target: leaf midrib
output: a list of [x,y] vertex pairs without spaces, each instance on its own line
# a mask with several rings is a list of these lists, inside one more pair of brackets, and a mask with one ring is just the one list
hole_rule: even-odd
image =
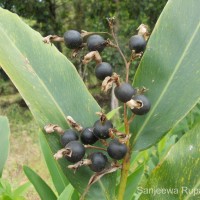
[[181,57],[177,63],[174,69],[175,69],[172,74],[168,80],[168,81],[160,95],[156,103],[150,112],[143,124],[139,130],[136,137],[135,138],[135,142],[139,136],[152,116],[157,107],[162,99],[166,91],[170,85],[173,79],[181,64],[183,60],[185,55],[194,39],[200,27],[200,20],[191,38],[187,44],[184,51],[183,52],[182,56]]

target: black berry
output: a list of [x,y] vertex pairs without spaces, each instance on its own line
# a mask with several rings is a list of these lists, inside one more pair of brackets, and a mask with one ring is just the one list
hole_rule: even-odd
[[136,89],[135,89],[128,83],[121,83],[120,85],[115,87],[114,91],[116,98],[120,101],[125,103],[131,99],[133,95],[137,94],[136,93]]
[[88,157],[91,161],[92,162],[90,166],[89,164],[90,169],[95,172],[99,172],[105,169],[108,159],[107,158],[103,153],[99,152],[95,152],[93,153]]
[[64,41],[66,46],[70,49],[76,49],[80,47],[82,43],[82,39],[81,35],[78,31],[74,30],[70,30],[64,33]]
[[63,147],[65,147],[70,141],[74,141],[79,139],[78,134],[73,129],[70,129],[66,130],[62,136],[61,135],[60,141]]
[[108,155],[112,158],[116,160],[121,160],[126,155],[127,151],[127,147],[126,145],[121,143],[116,139],[112,140],[109,144],[109,145],[107,149]]
[[98,35],[92,35],[88,37],[87,42],[87,46],[89,51],[99,51],[99,52],[103,51],[103,50],[105,47],[105,42],[106,42],[102,36]]
[[79,161],[84,157],[85,153],[85,149],[83,145],[83,144],[78,141],[72,141],[68,143],[65,147],[65,149],[69,149],[71,151],[71,155],[68,156],[67,154],[65,157],[69,162],[75,163]]
[[135,35],[131,37],[129,41],[129,46],[130,50],[135,50],[135,53],[139,53],[144,51],[146,46],[146,42],[143,36],[139,35]]
[[80,137],[83,144],[93,144],[99,139],[94,135],[93,130],[93,128],[86,128],[82,131],[81,136],[82,137]]
[[103,63],[98,64],[95,69],[95,73],[96,77],[100,80],[104,80],[106,78],[104,77],[111,76],[113,72],[112,68],[110,64],[106,62],[101,62]]
[[93,129],[94,134],[97,138],[104,139],[110,138],[109,137],[109,129],[112,128],[113,128],[113,123],[112,125],[111,121],[107,120],[102,123],[101,120],[97,120],[94,125],[94,131]]
[[149,112],[150,108],[151,108],[151,104],[147,97],[143,95],[137,95],[132,98],[134,100],[141,105],[139,108],[135,107],[136,108],[131,109],[134,114],[139,115],[143,115]]

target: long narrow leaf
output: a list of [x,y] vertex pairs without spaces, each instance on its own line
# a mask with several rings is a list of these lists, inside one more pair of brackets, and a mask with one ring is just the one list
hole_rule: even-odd
[[142,165],[140,166],[128,177],[126,191],[125,189],[125,194],[124,198],[127,200],[131,200],[133,196],[137,189],[139,183],[142,177],[144,170],[144,166]]
[[72,199],[73,191],[74,193],[74,188],[69,184],[58,198],[57,200],[71,200]]
[[[66,121],[66,116],[71,116],[84,127],[92,126],[98,117],[95,113],[101,110],[99,106],[87,89],[72,63],[52,45],[44,44],[41,35],[29,27],[16,15],[0,8],[0,64],[2,68],[10,78],[17,88],[29,107],[37,122],[43,130],[44,125],[51,123],[57,124],[64,129],[68,128]],[[61,159],[59,163],[64,173],[72,185],[81,193],[84,191],[92,174],[91,170],[87,167],[83,167],[75,173],[74,173],[66,167],[69,163],[65,159]],[[95,199],[93,198],[106,199],[108,196],[111,200],[114,196],[114,188],[110,189],[109,185],[115,185],[116,174],[111,174],[102,178],[100,182],[95,183],[91,188],[88,194],[88,199]],[[58,135],[54,134],[46,135],[47,140],[53,153],[57,152],[61,147]]]
[[43,154],[44,157],[49,171],[51,175],[52,180],[56,189],[59,195],[60,194],[61,194],[65,188],[68,184],[68,180],[67,180],[65,175],[64,175],[62,170],[58,164],[53,157],[53,154],[45,138],[43,133],[41,132],[39,132],[39,138],[40,144]]
[[200,161],[199,157],[200,153],[200,123],[197,123],[194,127],[183,136],[170,150],[164,158],[152,172],[150,176],[146,185],[140,188],[138,192],[142,193],[140,200],[152,199],[157,200],[175,200],[180,199],[187,200],[192,199],[190,200],[195,200],[200,198],[199,188],[200,186],[200,177],[199,175]]
[[42,200],[56,200],[57,198],[53,191],[52,190],[42,178],[36,173],[31,169],[29,167],[25,166],[23,168],[26,175],[30,181],[31,182],[38,193],[41,199]]
[[150,112],[144,116],[137,116],[131,126],[131,132],[136,136],[134,141],[133,148],[139,150],[144,149],[158,142],[164,135],[168,131],[182,120],[196,104],[200,97],[200,92],[199,88],[200,82],[200,59],[199,55],[200,47],[200,42],[199,38],[200,32],[200,14],[199,9],[200,5],[200,1],[192,0],[188,1],[178,0],[169,0],[156,25],[148,42],[147,48],[136,74],[134,81],[134,86],[139,87],[144,86],[150,90],[144,95],[147,95],[152,104]]
[[23,185],[21,185],[14,190],[13,192],[13,196],[17,196],[16,197],[23,195],[28,189],[31,185],[31,183],[29,182],[24,183]]
[[5,163],[7,159],[9,150],[9,138],[10,132],[9,125],[7,117],[0,116],[0,153],[1,151],[0,160],[0,177],[1,177]]

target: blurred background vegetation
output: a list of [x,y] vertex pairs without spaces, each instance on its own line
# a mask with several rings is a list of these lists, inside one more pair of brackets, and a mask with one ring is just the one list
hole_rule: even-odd
[[[134,0],[102,0],[98,1],[92,0],[0,0],[1,7],[17,14],[29,25],[43,36],[53,34],[61,36],[69,29],[74,29],[79,31],[84,30],[94,32],[104,32],[109,30],[106,18],[116,16],[116,32],[122,49],[127,56],[130,55],[127,46],[129,38],[133,35],[137,33],[136,28],[142,23],[148,25],[152,31],[159,16],[168,0],[142,0],[138,1]],[[40,173],[47,181],[49,178],[45,165],[41,158],[42,156],[40,152],[37,137],[38,128],[32,117],[30,112],[18,92],[4,72],[0,68],[0,115],[5,115],[9,118],[11,130],[11,144],[10,155],[7,163],[5,172],[3,177],[11,181],[13,186],[21,184],[26,180],[22,167],[25,164],[30,166]],[[82,66],[81,59],[85,52],[81,52],[83,53],[75,59],[71,59],[92,94],[101,106],[108,110],[110,109],[110,96],[101,94],[96,88],[100,84],[93,75],[94,68],[91,64],[86,67]],[[115,71],[123,76],[123,63],[118,53],[114,50],[108,48],[102,53],[103,60],[111,63]],[[71,53],[64,45],[57,43],[57,48],[70,59]],[[28,200],[39,199],[36,193],[32,189],[27,195]],[[136,61],[131,68],[131,78],[133,76],[138,63]]]

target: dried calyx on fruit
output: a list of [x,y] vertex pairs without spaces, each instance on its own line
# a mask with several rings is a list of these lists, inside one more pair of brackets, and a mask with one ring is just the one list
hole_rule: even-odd
[[118,86],[120,85],[119,76],[118,74],[114,72],[112,76],[107,76],[103,81],[101,86],[101,90],[104,92],[108,92],[112,87],[114,83]]
[[64,157],[70,162],[73,163],[75,163],[79,161],[84,157],[85,153],[85,149],[83,145],[83,144],[78,141],[72,141],[68,143],[65,147],[65,148],[62,149],[57,152],[54,156],[55,159],[57,160]]
[[71,151],[71,155],[70,156],[66,155],[65,158],[70,162],[75,163],[79,161],[84,157],[85,153],[85,149],[83,145],[83,144],[78,141],[73,141],[69,142],[66,146],[65,149],[69,149]]
[[138,27],[137,31],[138,29],[138,34],[131,37],[129,41],[129,49],[134,51],[137,54],[143,52],[144,52],[144,51],[146,47],[146,42],[149,36],[149,34],[148,29],[149,29],[147,25],[142,24]]
[[79,137],[77,131],[73,129],[68,129],[64,131],[60,126],[53,124],[49,124],[44,127],[45,132],[51,134],[49,133],[57,132],[60,136],[60,142],[62,146],[63,147],[64,147],[71,141],[79,140]]
[[142,95],[137,95],[133,97],[132,98],[128,103],[127,101],[127,104],[131,109],[132,112],[137,115],[143,115],[149,112],[150,108],[151,108],[151,104],[149,100],[146,96],[141,94]]
[[105,115],[104,116],[103,112],[99,120],[96,121],[93,126],[94,128],[94,130],[93,131],[95,136],[100,139],[105,139],[109,138],[109,129],[114,127],[113,126],[113,125],[111,121],[107,119]]

